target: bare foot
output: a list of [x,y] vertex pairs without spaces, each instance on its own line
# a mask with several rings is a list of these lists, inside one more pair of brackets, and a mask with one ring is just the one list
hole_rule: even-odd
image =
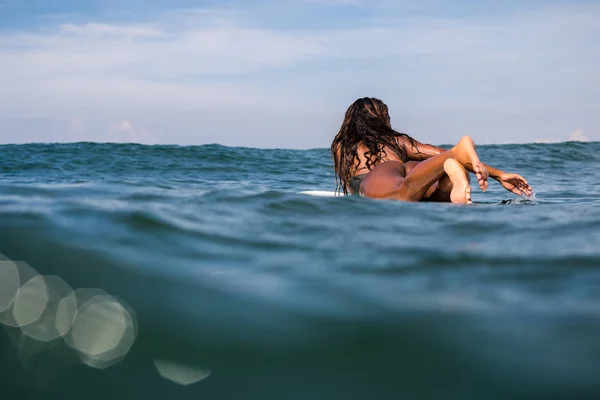
[[454,159],[450,158],[444,162],[444,170],[452,183],[452,188],[450,194],[450,199],[452,203],[459,204],[472,204],[471,195],[471,190],[468,173],[462,165]]
[[487,190],[488,186],[489,173],[479,158],[475,150],[475,144],[470,136],[463,136],[460,140],[457,145],[453,147],[454,154],[454,158],[467,169],[471,170],[475,174],[482,191]]

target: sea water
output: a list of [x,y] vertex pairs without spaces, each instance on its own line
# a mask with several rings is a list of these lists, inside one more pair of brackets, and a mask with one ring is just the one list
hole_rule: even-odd
[[498,168],[523,175],[535,190],[535,199],[519,199],[492,180],[486,193],[473,186],[473,206],[372,200],[354,196],[324,197],[305,195],[304,191],[334,191],[335,181],[329,149],[297,150],[237,148],[214,145],[184,147],[125,144],[37,144],[0,146],[0,312],[0,399],[401,399],[424,398],[464,399],[599,398],[600,389],[600,143],[573,143],[478,146],[481,160]]

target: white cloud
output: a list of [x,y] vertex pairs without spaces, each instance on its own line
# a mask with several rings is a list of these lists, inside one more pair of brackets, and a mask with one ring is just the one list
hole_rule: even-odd
[[[567,141],[589,142],[591,140],[586,136],[584,135],[582,130],[580,129],[574,129],[569,135],[566,140]],[[546,138],[539,138],[534,141],[534,143],[560,143],[565,141],[563,140],[554,139]]]
[[76,25],[71,24],[62,26],[52,34],[17,34],[0,35],[0,62],[7,67],[8,77],[31,78],[81,77],[86,79],[109,78],[124,78],[133,79],[141,77],[151,80],[188,78],[208,74],[240,74],[287,66],[323,54],[324,50],[316,38],[305,38],[299,34],[280,33],[262,29],[251,29],[233,26],[165,32],[157,29],[134,26],[120,26],[105,24],[94,24]]
[[568,141],[570,141],[589,142],[591,140],[586,136],[584,135],[582,130],[580,129],[575,129],[575,130],[571,132],[568,138]]
[[364,0],[301,0],[299,1],[311,4],[317,4],[325,6],[338,6],[359,5],[364,3]]
[[[480,142],[532,141],[538,134],[560,137],[575,124],[590,132],[597,132],[596,105],[600,103],[600,53],[593,38],[600,36],[599,6],[591,5],[544,8],[497,17],[443,18],[429,16],[407,17],[400,13],[384,12],[377,18],[350,28],[270,28],[263,19],[252,21],[252,12],[237,13],[224,10],[189,10],[169,13],[145,22],[118,24],[105,22],[65,23],[36,32],[0,32],[0,87],[0,132],[3,118],[65,120],[65,127],[87,140],[104,140],[106,125],[113,125],[109,133],[121,141],[141,136],[139,125],[151,128],[157,142],[201,143],[217,141],[227,144],[306,147],[327,146],[348,104],[358,96],[378,96],[389,104],[394,125],[428,142],[450,143],[468,131]],[[270,9],[272,21],[284,26],[285,10],[277,7]],[[119,129],[115,121],[135,121],[128,130]],[[306,0],[340,5],[348,0]],[[416,3],[407,1],[402,7],[416,7]],[[73,123],[73,114],[86,123]]]
[[558,143],[562,142],[560,140],[544,138],[540,138],[535,140],[534,143],[541,144],[545,144]]
[[76,36],[101,37],[113,37],[118,39],[153,38],[164,36],[164,32],[155,28],[147,26],[138,26],[134,25],[130,26],[124,26],[96,23],[90,23],[81,25],[71,24],[65,24],[60,26],[60,30],[65,33],[69,33]]
[[134,130],[133,125],[129,120],[124,120],[116,124],[111,125],[110,128],[111,131],[124,132],[130,132]]
[[100,137],[98,141],[126,143],[156,144],[156,139],[146,133],[144,130],[137,127],[128,119],[125,119],[117,123],[109,125],[108,134],[105,141]]

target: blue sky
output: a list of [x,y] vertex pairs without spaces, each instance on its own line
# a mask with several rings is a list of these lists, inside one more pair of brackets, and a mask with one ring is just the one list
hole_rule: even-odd
[[600,140],[600,45],[600,2],[596,1],[357,0],[147,1],[0,0],[0,143],[98,141],[185,144],[216,143],[241,146],[301,148],[328,147],[341,122],[345,110],[357,97],[376,96],[388,103],[394,127],[430,144],[451,143],[468,133],[479,143],[495,143],[578,140]]

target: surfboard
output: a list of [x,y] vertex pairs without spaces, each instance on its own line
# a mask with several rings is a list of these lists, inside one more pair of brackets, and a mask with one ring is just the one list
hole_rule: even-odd
[[[538,203],[537,198],[536,200],[534,195],[532,198],[519,198],[503,200],[499,203],[491,201],[492,202],[478,202],[478,204],[485,204],[508,205],[512,204],[515,205],[537,205]],[[344,197],[343,193],[338,193],[333,191],[313,190],[308,190],[296,193],[299,194],[308,195],[318,197]]]
[[309,190],[307,191],[302,191],[297,194],[301,194],[314,196],[323,197],[340,197],[344,194],[340,194],[333,191],[325,191],[313,190]]

